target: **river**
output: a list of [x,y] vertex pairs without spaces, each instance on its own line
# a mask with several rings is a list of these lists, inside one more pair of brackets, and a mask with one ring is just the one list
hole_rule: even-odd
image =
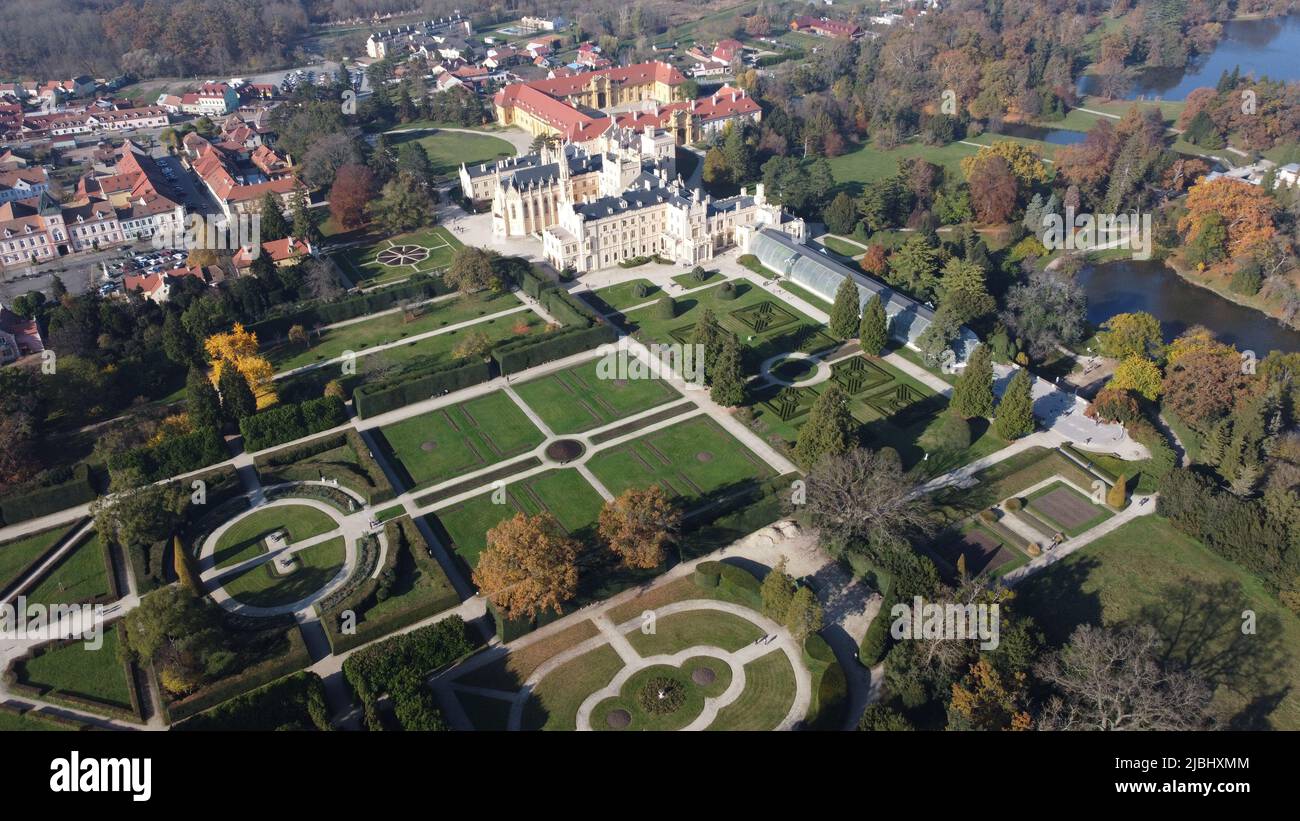
[[1076,278],[1088,296],[1088,320],[1095,325],[1118,313],[1144,311],[1156,316],[1161,322],[1167,340],[1171,340],[1193,325],[1202,325],[1214,331],[1220,340],[1236,345],[1240,350],[1252,350],[1260,359],[1272,350],[1300,352],[1300,331],[1293,330],[1253,309],[1242,306],[1223,298],[1211,291],[1188,282],[1162,262],[1152,261],[1118,260],[1084,267]]
[[[1300,80],[1300,14],[1280,18],[1236,20],[1225,23],[1223,36],[1209,55],[1199,55],[1184,69],[1143,69],[1135,77],[1125,99],[1154,98],[1177,101],[1184,100],[1190,91],[1199,87],[1215,87],[1223,71],[1231,72],[1237,66],[1243,75],[1253,72],[1257,77],[1266,76],[1273,80]],[[1082,93],[1095,93],[1096,78],[1086,74],[1079,82]]]

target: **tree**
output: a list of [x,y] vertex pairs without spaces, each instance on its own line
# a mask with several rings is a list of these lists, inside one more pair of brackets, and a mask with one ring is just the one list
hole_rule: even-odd
[[830,335],[838,339],[845,340],[852,338],[858,330],[859,322],[859,294],[856,283],[849,277],[845,277],[841,282],[838,288],[830,311],[828,329]]
[[667,558],[667,550],[677,539],[682,517],[681,511],[669,500],[658,484],[642,488],[630,488],[603,506],[598,519],[598,535],[615,555],[631,568],[650,569],[661,566]]
[[697,350],[701,351],[706,383],[712,384],[713,373],[723,346],[724,339],[726,335],[711,309],[705,308],[698,318],[692,332],[691,340],[693,344],[700,346]]
[[1242,368],[1241,357],[1232,347],[1215,342],[1203,347],[1188,347],[1184,336],[1171,345],[1165,376],[1162,384],[1166,405],[1187,423],[1201,429],[1206,429],[1211,423],[1229,413],[1237,399],[1247,388],[1249,381]]
[[1270,239],[1275,232],[1274,216],[1278,203],[1260,186],[1244,185],[1232,179],[1218,178],[1201,182],[1189,189],[1186,199],[1186,214],[1178,221],[1178,229],[1189,243],[1194,243],[1209,219],[1218,219],[1227,228],[1227,254],[1234,255],[1248,253],[1253,247]]
[[407,232],[420,227],[433,224],[435,220],[436,205],[426,185],[407,173],[400,173],[384,185],[381,197],[374,207],[374,215],[385,231],[396,234]]
[[823,220],[831,233],[843,235],[851,234],[858,220],[857,213],[857,208],[852,198],[845,192],[841,190],[832,200],[823,213]]
[[1000,315],[1005,325],[1026,343],[1031,355],[1040,359],[1046,357],[1060,345],[1070,345],[1081,339],[1086,325],[1087,300],[1082,290],[1072,277],[1049,271],[1034,271],[1025,284],[1013,286],[1006,296],[1006,310]]
[[223,422],[220,401],[217,391],[206,374],[200,368],[191,368],[187,375],[186,386],[186,411],[194,429],[212,428],[220,430]]
[[179,582],[183,588],[196,595],[202,595],[204,591],[199,581],[199,577],[191,556],[185,546],[180,536],[178,535],[173,537],[172,547],[173,551],[173,566]]
[[824,622],[824,612],[812,589],[802,585],[794,594],[788,609],[784,623],[798,642],[802,642],[810,635],[821,630]]
[[1151,401],[1157,400],[1162,391],[1162,375],[1158,365],[1139,355],[1131,355],[1118,365],[1108,385],[1111,389],[1131,391]]
[[708,380],[711,384],[710,397],[714,402],[724,407],[736,407],[744,403],[745,395],[745,379],[742,367],[742,359],[739,339],[734,333],[724,334],[723,343]]
[[444,282],[464,294],[468,294],[489,289],[495,291],[503,290],[504,284],[494,267],[494,255],[490,252],[474,246],[463,246],[455,251],[448,269],[444,276]]
[[916,296],[923,296],[932,292],[937,283],[940,253],[938,248],[931,245],[923,235],[917,233],[912,235],[889,257],[887,278],[888,282]]
[[245,376],[237,367],[225,367],[220,373],[217,385],[221,398],[222,412],[228,422],[237,427],[240,421],[256,413],[257,407],[257,400]]
[[1106,356],[1122,360],[1132,356],[1156,358],[1163,347],[1163,336],[1159,320],[1148,312],[1118,313],[1103,322],[1098,337],[1101,353]]
[[965,419],[991,416],[994,406],[992,352],[987,344],[979,344],[972,353],[965,368],[955,384],[950,404],[951,411]]
[[344,293],[344,289],[339,282],[339,277],[331,260],[312,257],[299,264],[299,269],[303,271],[303,286],[311,298],[324,302],[332,301]]
[[1127,480],[1122,472],[1108,490],[1106,500],[1108,505],[1116,509],[1123,509],[1127,502]]
[[780,623],[784,623],[788,613],[796,591],[796,581],[786,570],[786,558],[782,556],[764,578],[760,586],[760,593],[762,604],[762,613],[769,618]]
[[310,344],[310,338],[308,333],[301,323],[296,323],[289,328],[287,335],[288,340],[291,344],[298,345],[305,347]]
[[308,210],[306,199],[301,192],[296,192],[291,201],[292,229],[292,236],[307,242],[312,246],[318,245],[323,239],[316,221]]
[[823,456],[844,453],[851,448],[856,438],[857,424],[850,412],[845,396],[837,385],[833,384],[818,397],[798,435],[795,451],[796,460],[807,467],[814,467]]
[[995,428],[998,435],[1008,441],[1033,433],[1035,426],[1033,414],[1032,387],[1030,374],[1026,368],[1018,368],[1003,394],[996,408]]
[[290,225],[285,219],[279,202],[273,194],[268,193],[263,198],[260,205],[259,216],[260,239],[264,242],[284,239],[290,235]]
[[980,658],[971,666],[967,675],[959,682],[953,683],[949,708],[949,730],[1029,730],[1032,723],[1031,716],[1025,708],[1028,701],[1027,676],[1022,672],[1003,674],[986,658]]
[[471,359],[476,358],[485,359],[491,352],[493,345],[491,338],[484,332],[480,330],[472,330],[463,337],[454,347],[452,353],[453,357],[457,359]]
[[97,532],[104,541],[112,541],[120,546],[148,545],[170,539],[180,527],[182,514],[189,502],[187,493],[178,483],[171,482],[164,484],[152,484],[121,490],[110,496],[101,496],[92,503],[91,510]]
[[932,529],[927,496],[919,494],[917,482],[904,472],[897,452],[891,449],[872,450],[856,447],[840,453],[825,456],[812,467],[807,476],[805,513],[811,525],[833,540],[843,543],[873,540],[881,543],[904,539],[915,533],[925,533]]
[[227,370],[236,369],[241,373],[256,400],[256,408],[261,409],[276,403],[276,393],[274,387],[274,369],[266,359],[258,354],[258,342],[256,333],[247,331],[241,323],[235,323],[231,331],[213,334],[205,340],[204,347],[213,364],[212,379],[221,391],[223,386],[222,377]]
[[868,356],[878,356],[884,349],[888,343],[888,320],[879,294],[873,294],[863,308],[858,334],[862,350]]
[[353,230],[365,224],[367,217],[367,208],[375,193],[375,183],[373,173],[365,165],[349,164],[339,168],[330,191],[330,212],[335,222],[345,230]]
[[1000,157],[995,156],[975,166],[968,175],[970,195],[978,221],[987,224],[1003,223],[1009,220],[1016,207],[1019,195],[1016,178],[1007,163]]
[[531,517],[519,513],[488,530],[486,546],[472,575],[474,583],[507,619],[532,617],[549,608],[560,614],[564,604],[576,595],[578,578],[577,559],[579,548],[577,542],[565,535],[552,514],[544,513]]
[[1039,718],[1039,727],[1048,730],[1191,730],[1204,728],[1212,690],[1191,671],[1176,669],[1166,659],[1166,644],[1152,626],[1105,628],[1085,624],[1075,630],[1067,645],[1035,666],[1035,675],[1056,689]]

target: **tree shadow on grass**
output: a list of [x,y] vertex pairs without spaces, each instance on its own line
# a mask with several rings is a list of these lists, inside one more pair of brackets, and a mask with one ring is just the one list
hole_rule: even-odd
[[1257,614],[1253,633],[1243,633],[1243,612],[1251,609],[1241,584],[1233,579],[1214,583],[1188,579],[1163,587],[1156,602],[1143,606],[1134,621],[1154,627],[1164,642],[1162,662],[1192,672],[1214,689],[1226,688],[1248,700],[1248,705],[1229,719],[1229,723],[1245,729],[1260,729],[1267,725],[1267,710],[1273,709],[1289,690],[1285,677],[1290,655],[1281,642],[1281,623],[1274,613]]
[[1016,587],[1015,610],[1032,617],[1042,629],[1047,640],[1054,645],[1064,644],[1076,627],[1087,624],[1101,625],[1103,612],[1100,597],[1096,592],[1085,591],[1083,586],[1093,572],[1100,567],[1100,560],[1076,553],[1070,561],[1060,562],[1026,580]]

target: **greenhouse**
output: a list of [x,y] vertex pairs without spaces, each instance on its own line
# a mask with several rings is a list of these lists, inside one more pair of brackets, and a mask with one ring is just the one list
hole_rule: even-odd
[[[764,267],[829,302],[833,302],[838,288],[846,277],[852,278],[859,290],[859,309],[874,295],[880,295],[888,319],[890,337],[915,349],[917,339],[929,326],[934,315],[933,310],[904,295],[898,293],[886,285],[837,261],[826,253],[794,240],[785,234],[771,229],[762,229],[751,239],[749,250]],[[972,331],[963,327],[953,348],[959,362],[964,362],[979,341]]]

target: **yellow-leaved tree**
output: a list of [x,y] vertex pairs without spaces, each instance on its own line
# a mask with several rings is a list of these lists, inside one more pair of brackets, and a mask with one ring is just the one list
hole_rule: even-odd
[[211,380],[214,386],[218,386],[223,367],[233,366],[244,376],[256,398],[258,411],[276,404],[278,398],[274,388],[274,368],[266,359],[258,354],[258,342],[256,333],[246,330],[241,323],[235,323],[231,331],[214,334],[205,340],[204,348],[212,363]]

